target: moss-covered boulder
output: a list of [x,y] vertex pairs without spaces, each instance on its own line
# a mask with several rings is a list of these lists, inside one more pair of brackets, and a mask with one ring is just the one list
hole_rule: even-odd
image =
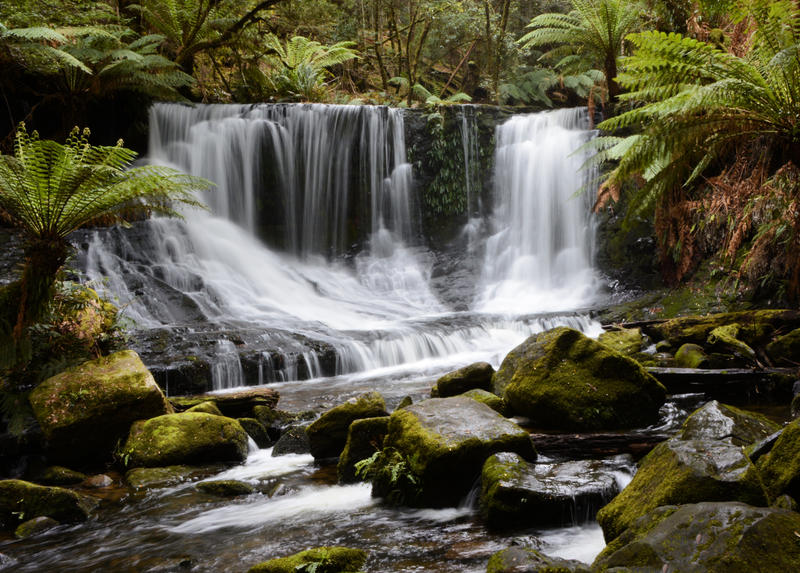
[[219,408],[214,401],[207,400],[200,403],[187,409],[185,412],[190,413],[194,412],[197,413],[205,413],[222,416],[223,415]]
[[488,406],[502,415],[506,415],[507,411],[507,404],[503,399],[492,393],[481,389],[472,389],[460,395],[482,403]]
[[431,390],[431,397],[449,397],[459,395],[473,389],[480,389],[488,391],[492,389],[492,378],[494,373],[494,369],[488,362],[478,362],[464,367],[449,373],[439,378],[434,386]]
[[105,460],[110,458],[116,444],[126,436],[131,425],[136,420],[150,418],[171,412],[171,408],[151,375],[134,351],[122,351],[103,358],[91,361],[47,379],[32,391],[29,398],[34,414],[45,435],[53,458],[73,461]]
[[591,569],[588,565],[579,561],[551,557],[534,548],[519,546],[513,546],[495,553],[490,557],[487,567],[487,573],[590,573]]
[[195,487],[201,492],[222,497],[232,497],[244,495],[248,495],[256,491],[254,487],[248,483],[236,480],[209,480],[197,483]]
[[358,481],[355,467],[357,463],[370,457],[380,450],[388,430],[389,416],[355,420],[350,426],[347,441],[338,462],[337,471],[339,483],[353,483]]
[[274,457],[291,454],[306,454],[310,453],[310,444],[308,435],[305,427],[299,426],[294,426],[285,431],[276,442],[273,447],[271,455]]
[[604,549],[593,564],[592,571],[664,571],[710,573],[735,573],[800,571],[800,545],[797,541],[797,533],[800,529],[800,514],[786,510],[749,506],[745,504],[728,502],[659,507],[639,518],[621,535]]
[[368,392],[335,407],[326,412],[306,429],[310,444],[311,454],[316,458],[330,458],[339,456],[346,444],[350,424],[357,419],[380,417],[388,415],[384,398],[377,392]]
[[413,506],[441,507],[457,505],[468,492],[479,475],[485,461],[490,455],[504,451],[515,452],[532,462],[536,454],[528,433],[484,404],[465,397],[427,399],[391,414],[383,451],[376,461],[377,467],[372,475],[373,495]]
[[680,438],[685,440],[702,439],[722,440],[728,438],[734,445],[743,446],[748,446],[766,438],[780,429],[779,425],[760,414],[746,411],[729,405],[721,404],[715,400],[706,404],[691,414],[684,423],[679,434]]
[[42,486],[21,480],[12,479],[0,481],[0,529],[14,530],[20,523],[38,517],[46,516],[54,519],[62,523],[71,523],[85,521],[88,517],[93,505],[90,499],[80,495],[70,490],[58,487]]
[[634,357],[641,353],[644,339],[640,328],[620,328],[603,332],[598,338],[598,342],[626,356]]
[[80,483],[87,479],[87,475],[83,473],[61,466],[47,466],[36,479],[37,483],[45,485],[63,486],[64,485],[72,485]]
[[767,500],[758,472],[741,447],[735,445],[729,440],[684,440],[673,438],[656,446],[640,463],[638,471],[628,486],[597,514],[597,520],[602,527],[607,543],[616,538],[638,518],[659,506],[666,505],[694,503],[706,501],[739,501],[756,505],[765,505]]
[[687,343],[680,346],[674,357],[674,363],[676,367],[685,368],[709,368],[710,364],[710,359],[706,354],[702,346],[691,343]]
[[50,517],[45,516],[41,516],[26,521],[22,523],[15,529],[14,534],[16,538],[23,539],[37,535],[60,525],[58,521]]
[[777,364],[787,364],[793,366],[800,364],[800,328],[797,328],[784,335],[778,337],[766,346],[766,353],[773,362]]
[[494,377],[494,392],[505,399],[513,413],[529,417],[537,427],[570,431],[586,431],[644,426],[656,422],[666,394],[664,387],[635,361],[585,336],[578,331],[564,326],[532,336],[509,353]]
[[481,514],[491,529],[543,526],[559,526],[593,518],[597,511],[620,491],[612,471],[619,469],[619,465],[599,460],[581,460],[558,463],[530,464],[516,454],[505,452],[494,455],[487,459],[482,469],[480,502]]
[[786,331],[800,327],[800,312],[793,310],[755,310],[677,318],[651,325],[648,331],[655,339],[666,339],[676,348],[685,343],[706,344],[712,331],[720,327],[735,324],[739,326],[737,338],[752,348],[762,346],[769,343],[776,332]]
[[761,473],[763,481],[769,495],[774,499],[782,494],[787,494],[796,499],[800,499],[800,418],[787,425],[783,430],[769,453],[761,457],[758,461],[758,467]]
[[259,448],[267,448],[272,442],[269,437],[266,429],[258,419],[254,418],[239,418],[238,421],[246,432],[255,442]]
[[732,354],[754,363],[756,359],[756,353],[748,344],[739,339],[740,333],[743,332],[743,328],[740,324],[736,323],[717,327],[710,332],[706,342],[707,346],[714,351],[719,353]]
[[126,482],[132,489],[139,490],[169,487],[194,478],[199,475],[206,475],[206,470],[200,467],[184,465],[176,465],[172,466],[147,468],[144,467],[134,468],[126,472],[125,477]]
[[[296,573],[300,571],[313,571],[317,573],[358,573],[366,562],[367,554],[364,550],[344,547],[319,547],[311,549],[286,557],[278,558],[255,565],[249,569],[247,573]],[[315,565],[314,569],[305,566],[311,565]]]
[[127,441],[122,450],[122,455],[129,467],[158,467],[183,464],[196,465],[218,462],[240,462],[246,459],[248,451],[248,436],[238,421],[227,417],[203,413],[182,413],[165,415],[134,423]]

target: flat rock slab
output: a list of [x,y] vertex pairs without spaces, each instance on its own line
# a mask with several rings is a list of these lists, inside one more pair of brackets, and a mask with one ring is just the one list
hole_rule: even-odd
[[559,463],[534,464],[528,463],[514,453],[500,453],[490,457],[484,465],[482,474],[481,511],[489,526],[494,529],[507,529],[517,527],[577,525],[591,520],[600,508],[611,500],[620,490],[614,471],[631,471],[632,459],[626,455],[606,460],[582,460]]
[[254,417],[253,407],[258,406],[267,406],[274,409],[279,400],[279,393],[271,388],[259,387],[228,393],[210,393],[193,396],[184,396],[170,397],[169,400],[177,411],[183,411],[207,401],[214,402],[223,415],[234,418],[249,417]]

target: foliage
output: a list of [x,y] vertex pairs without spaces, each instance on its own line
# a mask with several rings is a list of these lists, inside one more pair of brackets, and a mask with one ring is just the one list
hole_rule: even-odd
[[545,68],[537,68],[523,73],[505,83],[500,85],[500,103],[523,103],[527,105],[544,105],[551,108],[554,104],[554,99],[560,102],[566,102],[572,100],[574,96],[581,100],[586,100],[600,102],[602,95],[601,91],[597,87],[603,80],[602,72],[593,69],[573,75],[562,75],[553,70]]
[[131,168],[136,153],[122,146],[121,140],[116,146],[93,146],[88,143],[89,131],[75,128],[65,144],[40,139],[36,132],[29,136],[23,123],[17,131],[14,155],[0,155],[0,209],[8,221],[23,235],[25,259],[20,288],[21,292],[13,338],[20,340],[26,328],[40,320],[51,298],[51,292],[58,272],[66,260],[70,248],[68,237],[71,232],[100,218],[121,222],[126,213],[149,212],[177,215],[172,203],[199,205],[191,193],[196,189],[209,187],[207,182],[172,169],[155,165]]
[[389,490],[385,500],[392,505],[401,505],[413,497],[418,493],[421,486],[419,479],[412,470],[410,461],[394,448],[386,448],[375,453],[370,457],[355,464],[356,476],[363,480],[379,481]]
[[548,13],[537,16],[529,24],[530,31],[517,41],[525,48],[551,47],[541,58],[557,61],[556,68],[567,74],[573,75],[593,69],[603,69],[609,100],[615,101],[619,93],[617,82],[617,58],[623,54],[625,37],[639,26],[640,11],[635,2],[623,0],[572,0],[573,10],[566,14]]

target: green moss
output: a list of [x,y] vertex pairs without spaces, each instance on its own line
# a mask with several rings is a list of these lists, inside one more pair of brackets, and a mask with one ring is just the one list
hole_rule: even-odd
[[792,422],[786,426],[770,452],[758,460],[758,465],[764,484],[771,498],[776,498],[782,494],[787,494],[796,499],[800,499],[800,419]]
[[370,392],[361,395],[333,408],[326,412],[306,429],[310,442],[312,455],[316,458],[338,457],[344,448],[347,440],[349,426],[354,421],[358,419],[379,417],[388,415],[384,399],[378,392]]
[[[484,464],[481,475],[481,513],[485,520],[490,516],[495,515],[507,516],[514,515],[519,511],[516,500],[510,505],[500,496],[496,495],[498,489],[505,483],[518,481],[525,471],[525,461],[518,456],[508,455],[503,456],[493,455],[488,458]],[[498,527],[499,523],[489,524],[493,527]]]
[[715,401],[711,401],[691,414],[683,424],[679,435],[683,439],[718,439],[729,438],[733,444],[740,446],[747,446],[765,438],[779,430],[780,426],[761,414],[744,410]]
[[369,418],[356,420],[350,425],[346,444],[339,458],[337,469],[339,483],[352,483],[358,481],[356,473],[356,463],[369,458],[381,449],[388,430],[389,416]]
[[796,365],[800,362],[800,328],[797,328],[782,336],[777,337],[775,340],[766,346],[766,351],[769,356],[774,362],[783,364]]
[[[366,561],[367,554],[364,550],[344,547],[317,547],[290,556],[270,560],[251,567],[247,573],[354,573],[360,570]],[[308,566],[316,564],[314,568]]]
[[247,457],[248,445],[247,434],[237,420],[205,413],[184,413],[160,416],[149,420],[136,422],[132,427],[127,441],[122,451],[122,457],[127,460],[127,465],[135,467],[153,467],[183,464],[199,464],[223,461],[242,461]]
[[709,368],[709,359],[702,347],[696,344],[690,343],[682,344],[675,354],[675,366],[683,368]]
[[533,548],[527,547],[513,546],[496,553],[491,556],[487,565],[487,573],[514,573],[520,571],[542,573],[589,573],[590,567],[577,561],[551,557]]
[[236,480],[213,480],[200,482],[195,486],[199,491],[210,494],[222,497],[231,497],[243,495],[248,495],[255,492],[255,488],[249,484]]
[[463,393],[462,396],[470,398],[486,405],[502,415],[505,415],[507,410],[507,406],[504,400],[493,393],[480,389],[474,389]]
[[223,415],[214,401],[204,401],[187,409],[186,413],[196,412],[209,414],[221,416]]
[[185,465],[176,465],[172,466],[147,468],[134,468],[125,473],[125,480],[130,487],[137,489],[161,488],[171,486],[180,483],[189,479],[195,475],[202,472],[201,468]]
[[13,479],[0,481],[0,528],[14,529],[20,523],[37,517],[46,516],[63,523],[69,523],[85,521],[88,517],[91,506],[88,499],[72,491],[58,487],[40,486],[26,481]]
[[778,329],[797,328],[800,324],[800,312],[789,310],[752,310],[708,315],[704,316],[691,316],[669,320],[661,324],[653,325],[652,328],[661,338],[666,339],[676,347],[684,343],[705,344],[713,330],[720,327],[735,324],[739,325],[737,338],[751,347],[761,346],[769,342],[771,338]]
[[46,485],[71,485],[80,483],[87,478],[86,474],[60,466],[48,466],[36,480],[40,483]]
[[45,516],[41,516],[26,521],[22,523],[15,529],[14,533],[15,537],[22,539],[34,536],[59,525],[58,521],[52,518]]
[[620,328],[622,329],[613,330],[602,333],[598,338],[598,342],[622,354],[633,357],[642,351],[643,339],[641,329],[637,328],[632,329]]
[[494,370],[492,366],[485,362],[478,362],[449,373],[439,378],[431,391],[431,397],[447,397],[462,394],[473,389],[481,389],[487,391],[491,389]]
[[[706,343],[713,349],[718,352],[730,352],[737,354],[750,360],[756,360],[756,352],[747,344],[738,338],[746,329],[737,323],[716,327],[710,332]],[[759,339],[759,336],[753,336],[752,339]]]

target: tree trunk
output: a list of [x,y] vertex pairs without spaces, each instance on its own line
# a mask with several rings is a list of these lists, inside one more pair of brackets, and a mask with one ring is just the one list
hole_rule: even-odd
[[16,324],[14,328],[14,336],[18,340],[22,337],[24,329],[42,318],[50,300],[58,272],[66,261],[68,252],[68,244],[64,239],[58,238],[40,239],[28,244],[25,249],[25,259],[21,281],[21,294]]

